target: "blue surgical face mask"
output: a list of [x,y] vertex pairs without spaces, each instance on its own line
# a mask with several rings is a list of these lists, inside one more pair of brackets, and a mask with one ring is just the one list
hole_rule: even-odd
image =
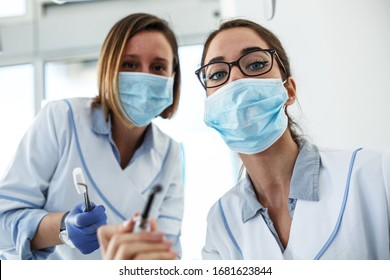
[[174,80],[173,77],[169,77],[161,76],[139,72],[119,72],[118,79],[118,85],[120,100],[122,102],[125,113],[129,120],[137,126],[146,126],[156,117],[160,115],[166,108],[172,104],[173,100],[173,84]]
[[205,115],[204,120],[207,125],[217,130],[231,150],[239,153],[250,154],[260,153],[268,148],[279,139],[287,127],[288,120],[283,107],[288,98],[287,92],[281,80],[276,79],[243,78],[230,83],[219,89],[206,99],[205,104]]

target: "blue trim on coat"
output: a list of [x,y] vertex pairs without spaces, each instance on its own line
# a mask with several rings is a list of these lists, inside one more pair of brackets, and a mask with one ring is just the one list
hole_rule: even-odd
[[83,155],[80,144],[74,119],[73,111],[70,103],[68,100],[64,100],[68,106],[70,110],[69,112],[69,116],[71,123],[72,129],[74,132],[76,143],[77,148],[81,162],[87,175],[87,176],[91,182],[93,187],[98,194],[105,203],[118,217],[124,221],[128,219],[120,213],[110,202],[104,195],[95,182],[92,177],[90,173]]
[[186,163],[185,152],[183,143],[181,143],[180,146],[181,155],[182,159],[182,182],[183,186],[185,186],[186,178]]
[[328,249],[335,238],[337,234],[341,224],[344,213],[346,207],[346,203],[348,198],[350,183],[353,168],[357,152],[358,152],[363,149],[362,148],[358,148],[353,152],[352,157],[350,163],[348,175],[345,190],[342,204],[338,219],[334,229],[332,233],[327,241],[315,257],[314,260],[319,260],[325,252]]
[[219,199],[218,203],[221,216],[223,220],[224,224],[225,227],[227,231],[229,236],[237,250],[239,251],[242,260],[243,259],[244,259],[242,252],[240,248],[231,231],[226,219],[223,208],[221,203],[221,199]]
[[168,219],[177,221],[181,222],[182,220],[183,219],[179,218],[173,216],[162,215],[158,216],[158,219]]
[[0,195],[0,199],[4,199],[12,201],[20,202],[21,203],[26,204],[33,207],[34,208],[42,209],[43,207],[42,205],[38,205],[26,200],[14,197],[4,195]]

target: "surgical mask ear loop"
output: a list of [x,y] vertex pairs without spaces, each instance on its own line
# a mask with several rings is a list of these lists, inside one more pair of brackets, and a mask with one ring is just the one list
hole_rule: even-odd
[[[282,82],[283,85],[286,89],[287,94],[288,98],[288,100],[286,100],[286,102],[293,98],[288,94],[288,91],[286,87],[286,84],[288,84],[288,79],[289,77],[283,81]],[[288,104],[287,106],[285,103],[284,108],[285,112],[286,112]]]

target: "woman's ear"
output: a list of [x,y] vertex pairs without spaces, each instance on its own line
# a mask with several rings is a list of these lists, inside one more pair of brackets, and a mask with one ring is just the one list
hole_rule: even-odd
[[291,77],[290,76],[287,80],[287,81],[284,86],[285,86],[286,89],[288,94],[288,99],[285,104],[287,106],[291,105],[295,102],[296,98],[296,85],[295,80]]

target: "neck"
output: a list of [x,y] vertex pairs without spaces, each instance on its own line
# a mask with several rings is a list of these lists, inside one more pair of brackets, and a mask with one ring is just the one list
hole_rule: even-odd
[[298,145],[294,142],[288,129],[287,129],[280,139],[269,148],[262,152],[254,155],[240,154],[240,157],[245,167],[252,182],[258,199],[263,206],[267,207],[277,206],[287,201],[290,189],[290,183],[295,162],[298,155]]
[[112,118],[112,136],[120,155],[120,164],[122,168],[125,168],[128,164],[133,156],[135,152],[141,145],[143,141],[143,137],[146,130],[147,126],[143,127],[138,127],[134,125],[130,127],[125,125],[117,116],[113,115]]

